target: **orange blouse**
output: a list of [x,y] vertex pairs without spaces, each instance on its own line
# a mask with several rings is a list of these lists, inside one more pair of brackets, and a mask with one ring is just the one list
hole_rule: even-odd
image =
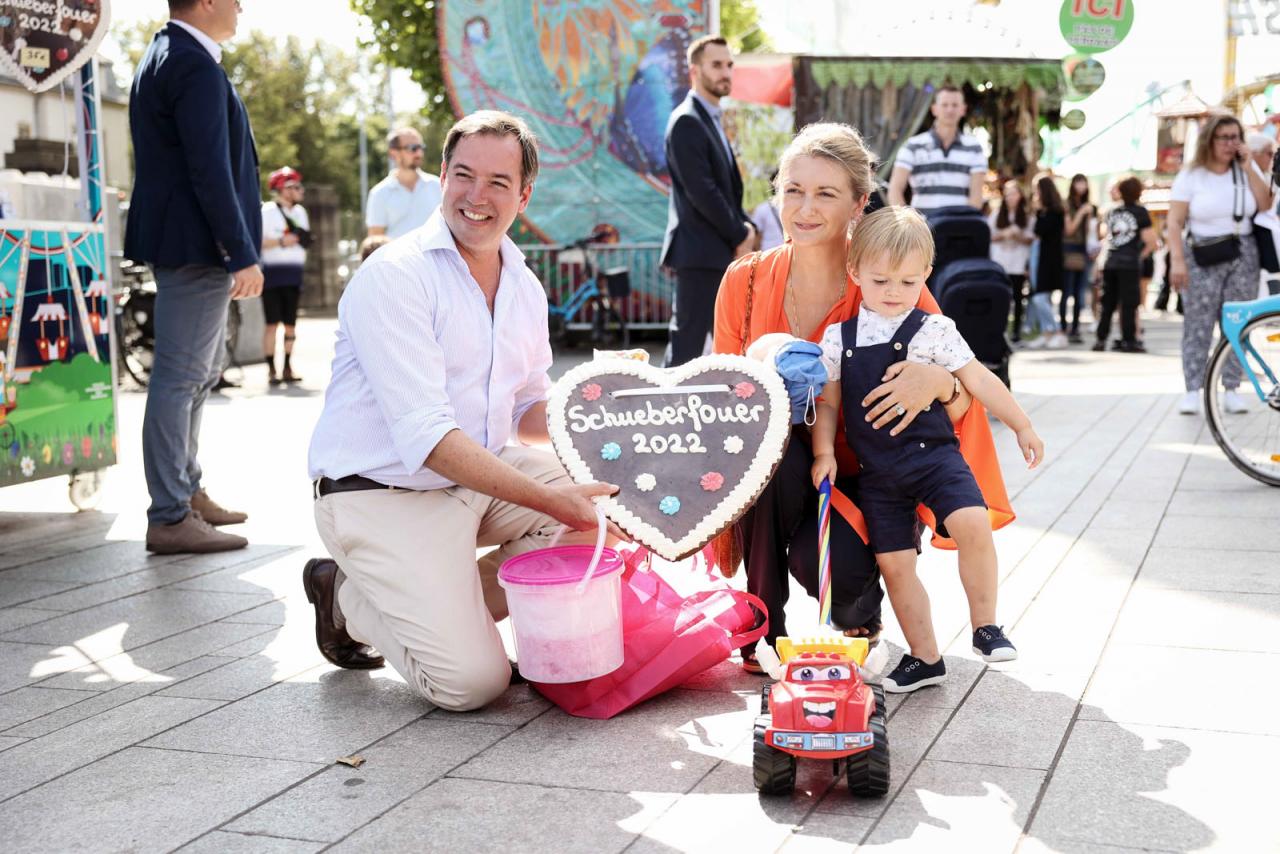
[[[742,354],[749,345],[762,335],[778,332],[791,333],[783,305],[793,245],[789,242],[760,254],[751,291],[751,310],[750,329],[746,328],[748,285],[753,256],[749,255],[734,262],[726,271],[717,296],[714,329],[714,352]],[[1003,527],[1015,519],[1002,477],[985,408],[975,399],[966,413],[955,426],[961,452],[971,468],[986,501],[993,530]],[[847,320],[857,312],[862,300],[860,289],[849,275],[845,295],[809,335],[808,339],[817,344],[829,325]],[[848,498],[833,489],[832,503],[866,542],[868,537],[863,515]],[[836,441],[837,458],[842,472],[857,472],[857,462],[841,430]],[[922,505],[917,509],[920,519],[935,532],[932,542],[935,547],[955,549],[954,541],[936,535],[937,523],[930,511]],[[928,313],[939,313],[939,307],[928,290],[924,290],[917,305]]]

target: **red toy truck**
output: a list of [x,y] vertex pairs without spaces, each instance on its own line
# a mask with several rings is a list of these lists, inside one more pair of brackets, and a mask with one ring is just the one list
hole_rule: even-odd
[[865,661],[869,649],[865,639],[831,637],[818,639],[779,638],[776,647],[785,670],[782,680],[764,688],[760,715],[755,723],[753,756],[755,786],[763,794],[788,794],[794,789],[797,757],[832,760],[837,774],[843,759],[849,787],[853,795],[877,797],[888,793],[890,769],[883,688],[864,683],[857,668]]

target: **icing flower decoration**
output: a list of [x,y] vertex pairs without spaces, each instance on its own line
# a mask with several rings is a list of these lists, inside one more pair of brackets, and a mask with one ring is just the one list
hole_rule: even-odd
[[668,495],[660,501],[659,506],[660,511],[666,515],[674,515],[680,511],[681,503],[677,497]]
[[723,475],[718,472],[708,472],[703,475],[700,480],[700,485],[705,491],[714,492],[722,488],[724,481]]
[[69,441],[64,443],[62,450],[62,460],[65,465],[70,465],[74,462],[75,456],[75,452],[73,444]]
[[621,456],[621,448],[617,442],[610,442],[603,445],[600,452],[601,458],[607,461],[613,461],[618,460]]
[[592,402],[598,400],[601,396],[602,390],[599,384],[593,383],[585,385],[582,389],[582,395],[585,400]]
[[750,382],[743,381],[734,386],[734,392],[737,397],[741,399],[747,399],[753,396],[756,391],[756,387]]
[[744,441],[738,435],[730,435],[724,440],[723,447],[726,452],[732,454],[738,454],[744,449]]
[[643,492],[648,492],[653,490],[656,486],[657,482],[655,476],[650,473],[642,473],[636,477],[635,482],[636,488]]
[[31,477],[35,470],[35,462],[30,456],[24,456],[21,460],[21,471],[25,477]]

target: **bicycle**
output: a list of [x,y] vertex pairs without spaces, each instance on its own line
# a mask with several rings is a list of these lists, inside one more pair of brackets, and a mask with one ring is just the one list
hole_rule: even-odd
[[596,260],[596,250],[589,248],[592,243],[609,243],[617,241],[617,231],[610,226],[601,226],[590,236],[574,242],[569,248],[560,252],[557,261],[560,266],[581,266],[586,270],[587,279],[559,304],[549,304],[548,324],[551,339],[554,344],[570,345],[570,325],[575,324],[580,313],[589,303],[592,308],[589,327],[591,344],[598,349],[627,349],[630,342],[630,330],[616,305],[629,299],[631,291],[628,268],[620,267],[601,270]]
[[[1253,301],[1224,303],[1221,317],[1221,337],[1208,363],[1204,388],[1204,404],[1211,433],[1229,460],[1246,475],[1271,486],[1280,486],[1280,333],[1280,294]],[[1262,405],[1244,413],[1228,414],[1224,405],[1226,371],[1237,372],[1241,372]]]

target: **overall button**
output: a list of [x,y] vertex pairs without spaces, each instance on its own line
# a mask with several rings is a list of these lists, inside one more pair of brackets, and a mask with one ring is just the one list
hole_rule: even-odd
[[847,349],[845,352],[845,356],[848,357],[852,357],[853,353],[852,349]]
[[920,444],[919,442],[919,447],[922,449],[926,448],[926,443],[922,442]]
[[903,346],[901,342],[895,342],[893,346],[895,350],[901,350]]

